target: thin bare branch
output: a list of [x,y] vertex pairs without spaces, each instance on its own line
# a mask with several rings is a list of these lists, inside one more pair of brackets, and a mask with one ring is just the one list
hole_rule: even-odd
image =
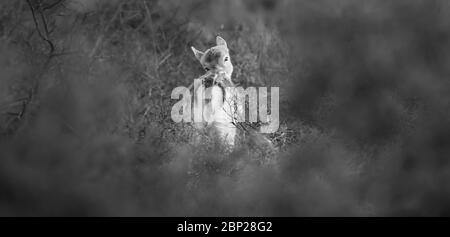
[[64,2],[66,0],[59,0],[55,1],[55,2],[42,7],[43,12],[44,11],[49,10]]
[[[36,15],[36,12],[34,7],[30,0],[26,0],[29,7],[31,11],[34,23],[35,23],[36,30],[41,39],[45,41],[49,45],[50,49],[49,55],[52,55],[55,49],[55,47],[52,41],[50,39],[49,41],[48,35],[44,35],[41,31],[40,28]],[[48,28],[44,17],[42,11],[40,11],[41,18],[43,19],[43,23],[45,31],[48,34]]]

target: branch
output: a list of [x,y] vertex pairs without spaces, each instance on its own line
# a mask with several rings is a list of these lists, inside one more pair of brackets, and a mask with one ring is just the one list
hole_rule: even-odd
[[66,0],[58,0],[54,2],[55,3],[49,4],[47,5],[42,7],[42,10],[45,11],[50,9],[60,4],[61,3],[62,3]]
[[44,26],[44,28],[46,35],[44,36],[41,31],[39,26],[38,19],[37,21],[35,10],[30,0],[26,0],[31,11],[33,18],[33,20],[35,24],[36,30],[41,39],[45,41],[49,45],[50,49],[50,50],[49,54],[52,55],[55,49],[55,47],[53,43],[48,37],[48,29],[46,21],[42,11],[40,11],[41,18]]

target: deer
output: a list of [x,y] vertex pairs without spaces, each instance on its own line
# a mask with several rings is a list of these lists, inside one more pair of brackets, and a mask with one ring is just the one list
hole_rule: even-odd
[[221,36],[216,36],[216,46],[210,48],[203,52],[193,47],[191,47],[195,57],[198,60],[206,73],[197,80],[202,85],[194,85],[194,107],[200,108],[203,112],[203,117],[206,121],[206,127],[204,123],[196,123],[197,129],[207,128],[210,135],[217,135],[219,139],[223,142],[226,147],[232,149],[235,145],[235,141],[237,130],[235,123],[237,118],[233,117],[236,113],[235,103],[231,94],[227,92],[226,87],[234,87],[231,77],[233,72],[233,67],[226,41]]
[[260,147],[265,147],[270,150],[274,150],[272,142],[254,129],[247,130],[241,122],[245,120],[245,115],[241,116],[245,106],[242,102],[245,97],[237,97],[235,91],[228,89],[236,87],[232,80],[233,66],[226,41],[221,36],[216,36],[216,45],[203,52],[191,46],[191,49],[205,71],[205,74],[198,78],[194,83],[194,108],[198,108],[198,110],[203,112],[196,115],[203,117],[197,120],[194,113],[194,121],[202,121],[202,118],[206,120],[206,126],[204,122],[197,122],[195,126],[198,129],[207,129],[209,135],[218,137],[228,149],[226,150],[234,150],[238,129],[245,130],[250,136],[250,141]]

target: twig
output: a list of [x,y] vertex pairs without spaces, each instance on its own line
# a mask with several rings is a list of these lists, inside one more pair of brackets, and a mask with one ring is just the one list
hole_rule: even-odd
[[66,0],[56,0],[58,1],[53,2],[55,3],[49,4],[46,6],[42,7],[42,10],[45,11],[50,9],[60,4],[61,3],[62,3]]
[[160,66],[172,56],[172,53],[168,53],[165,57],[164,56],[162,60],[160,60],[160,63],[159,61],[158,65],[156,69],[159,69]]
[[48,37],[48,29],[46,21],[42,11],[40,11],[40,13],[43,23],[45,31],[47,35],[45,37],[42,33],[39,26],[38,19],[37,21],[35,10],[30,0],[26,0],[31,11],[34,23],[35,23],[36,30],[41,39],[45,41],[49,45],[50,49],[49,55],[52,55],[55,49],[55,47],[53,43]]

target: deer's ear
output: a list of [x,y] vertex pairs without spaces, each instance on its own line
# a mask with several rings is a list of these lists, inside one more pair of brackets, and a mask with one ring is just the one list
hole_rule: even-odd
[[196,58],[197,58],[200,62],[201,58],[204,54],[203,52],[198,50],[191,46],[191,50],[192,50]]
[[222,37],[218,36],[216,38],[216,45],[220,46],[218,45],[222,45],[226,47],[227,47],[227,43],[226,42]]

